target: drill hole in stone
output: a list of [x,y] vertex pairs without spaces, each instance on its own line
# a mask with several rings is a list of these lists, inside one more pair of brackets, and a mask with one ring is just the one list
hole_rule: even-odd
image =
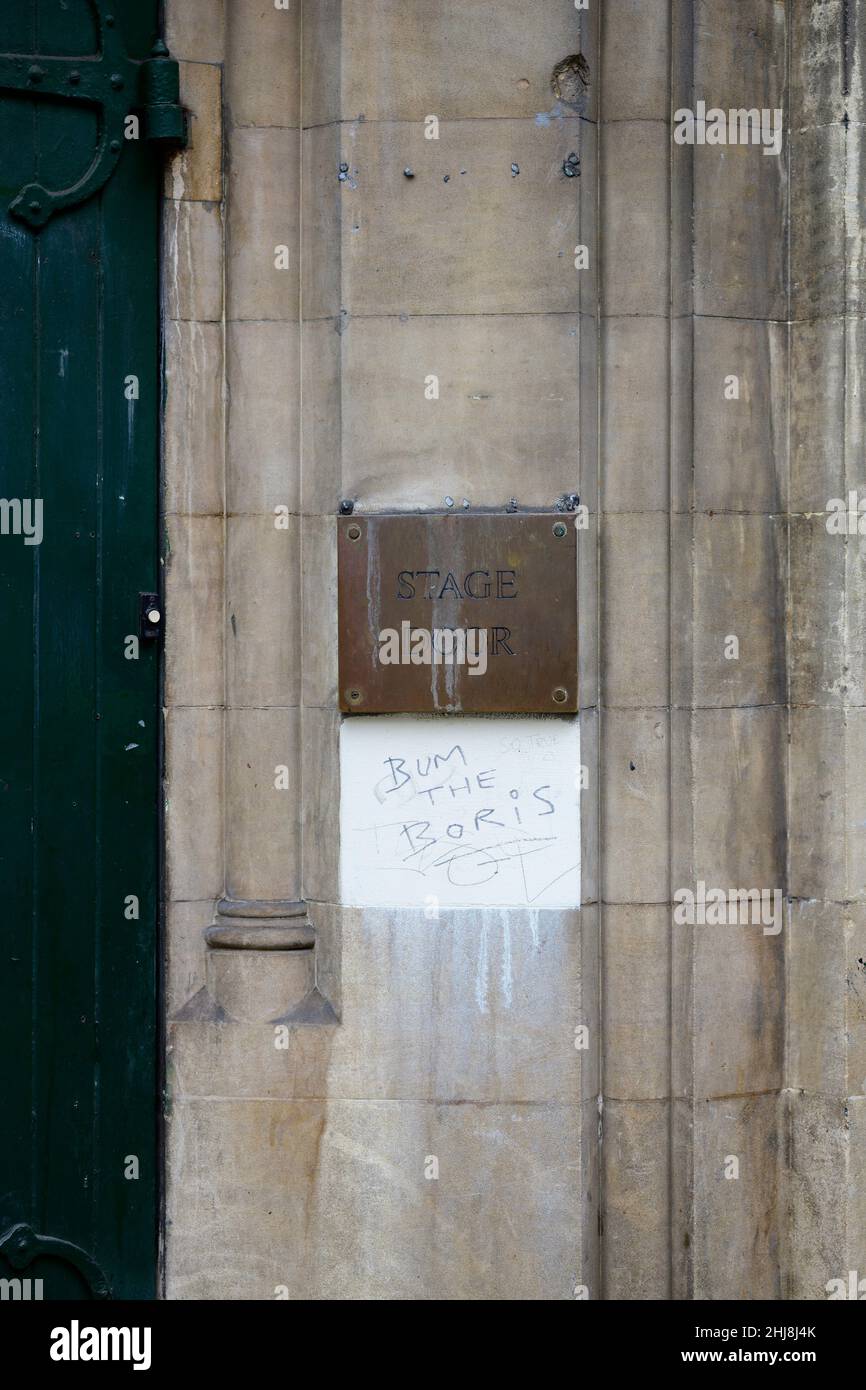
[[553,68],[551,76],[551,87],[555,96],[562,104],[582,110],[586,103],[586,95],[590,80],[590,71],[589,66],[582,54],[571,54]]

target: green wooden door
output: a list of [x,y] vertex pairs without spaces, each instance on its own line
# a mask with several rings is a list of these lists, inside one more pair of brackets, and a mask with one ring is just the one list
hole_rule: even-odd
[[141,101],[157,29],[157,0],[18,0],[0,5],[0,819],[0,1274],[2,1295],[46,1298],[153,1297],[156,1291],[158,1191],[159,642],[140,635],[140,595],[159,590],[158,513],[159,331],[158,296],[159,165]]

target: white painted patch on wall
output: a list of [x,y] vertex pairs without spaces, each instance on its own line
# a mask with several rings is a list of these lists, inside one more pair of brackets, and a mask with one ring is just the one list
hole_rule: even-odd
[[578,720],[559,717],[444,718],[435,716],[354,716],[343,721],[341,732],[341,898],[346,905],[416,907],[435,917],[429,906],[571,908],[580,903],[580,837],[579,814],[580,745]]

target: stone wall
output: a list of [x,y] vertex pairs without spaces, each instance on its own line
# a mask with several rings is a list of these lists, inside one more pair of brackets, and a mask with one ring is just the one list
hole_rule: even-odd
[[[167,613],[166,740],[168,1101],[166,1295],[184,1298],[736,1299],[821,1297],[827,1280],[865,1265],[862,1169],[864,938],[858,724],[864,693],[857,542],[828,534],[822,513],[859,480],[860,37],[847,4],[706,0],[499,0],[405,0],[168,0],[168,41],[181,64],[193,142],[167,175],[165,220]],[[589,511],[579,542],[582,910],[359,910],[340,900],[335,517],[344,498],[363,509],[521,504],[546,508],[573,491]],[[674,146],[673,113],[702,99],[709,105],[783,108],[787,130],[779,158],[753,147]],[[676,925],[675,894],[698,885],[781,890],[785,927]]]

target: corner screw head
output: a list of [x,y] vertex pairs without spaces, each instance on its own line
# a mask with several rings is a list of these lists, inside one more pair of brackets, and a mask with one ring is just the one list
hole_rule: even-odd
[[554,536],[560,538],[564,537],[567,533],[566,525],[562,522],[556,522],[552,528]]
[[356,524],[352,524],[347,529],[346,533],[349,540],[354,541],[358,541],[362,534],[360,526]]
[[359,704],[362,700],[362,692],[357,689],[350,689],[348,692],[348,699],[351,704]]
[[564,703],[567,699],[568,693],[564,687],[556,687],[552,693],[554,701],[558,703]]

